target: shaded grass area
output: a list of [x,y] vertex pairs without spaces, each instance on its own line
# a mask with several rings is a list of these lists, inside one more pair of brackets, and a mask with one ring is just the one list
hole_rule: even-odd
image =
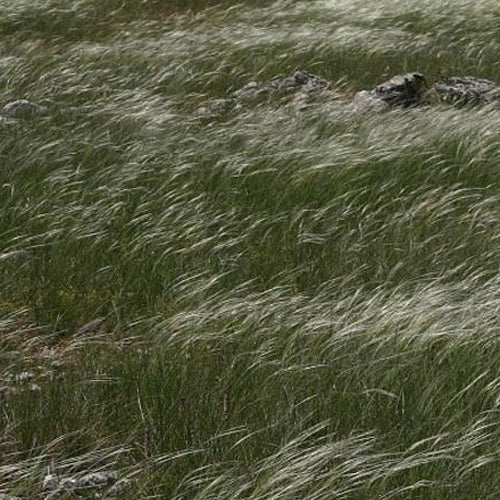
[[0,120],[0,490],[36,499],[48,467],[63,478],[101,469],[115,469],[132,481],[123,498],[396,498],[496,498],[498,494],[498,316],[500,117],[498,110],[436,107],[376,114],[349,114],[342,101],[298,111],[278,102],[250,103],[217,118],[205,119],[197,109],[254,79],[265,79],[303,67],[338,83],[344,93],[371,87],[398,72],[421,69],[431,80],[443,74],[473,74],[498,80],[498,7],[492,2],[442,4],[384,1],[367,7],[358,2],[271,2],[209,5],[198,2],[85,2],[0,3],[0,100],[23,96],[47,104],[51,114],[35,121]]
[[175,24],[180,16],[184,15],[181,20],[190,24],[205,18],[207,10],[212,8],[214,13],[219,12],[226,15],[235,7],[246,5],[257,8],[271,5],[273,0],[255,0],[251,2],[243,0],[237,3],[231,1],[217,0],[108,0],[104,2],[89,0],[77,0],[69,4],[63,0],[46,0],[35,3],[22,1],[3,6],[4,14],[0,23],[0,33],[4,36],[11,36],[15,35],[24,40],[36,37],[56,44],[86,40],[98,40],[117,36],[124,27],[124,23],[135,21],[155,21],[159,23]]

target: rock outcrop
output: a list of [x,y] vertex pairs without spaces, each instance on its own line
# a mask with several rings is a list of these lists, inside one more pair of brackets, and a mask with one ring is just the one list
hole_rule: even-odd
[[232,98],[238,101],[251,101],[263,98],[282,98],[290,96],[306,101],[313,101],[319,99],[332,97],[333,93],[331,85],[327,80],[305,71],[297,71],[291,77],[277,78],[267,82],[251,82],[232,94]]
[[346,105],[344,109],[349,112],[379,112],[396,108],[405,109],[442,103],[456,105],[479,106],[500,103],[500,86],[491,81],[470,76],[460,77],[448,77],[427,87],[426,77],[421,73],[414,72],[398,75],[370,90],[363,90],[356,93],[350,102],[334,90],[329,82],[323,78],[304,71],[297,71],[294,75],[265,82],[251,82],[230,94],[228,98],[214,100],[205,108],[201,110],[206,117],[220,116],[229,110],[257,102],[274,100],[280,103],[292,103],[299,111],[313,102],[326,103],[336,100]]
[[422,103],[426,82],[425,78],[421,73],[415,72],[398,75],[379,85],[372,90],[363,90],[354,95],[353,105],[356,110],[381,111],[394,107],[402,107],[404,108],[417,106]]
[[305,71],[296,71],[292,76],[284,77],[278,77],[270,81],[259,82],[252,81],[234,92],[227,98],[213,100],[209,105],[199,110],[202,115],[209,116],[218,116],[236,107],[263,101],[274,101],[290,103],[299,108],[305,107],[309,104],[337,98],[338,94],[334,91],[330,83],[325,79]]
[[500,86],[489,80],[468,76],[464,77],[449,77],[432,85],[429,90],[429,100],[445,103],[463,105],[486,105],[496,101],[500,103]]

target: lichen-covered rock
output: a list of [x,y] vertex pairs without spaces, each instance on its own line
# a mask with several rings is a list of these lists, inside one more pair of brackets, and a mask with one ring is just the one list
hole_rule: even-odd
[[426,81],[423,74],[416,72],[401,75],[397,75],[390,80],[376,87],[375,92],[380,99],[392,106],[401,106],[405,107],[417,105],[421,102]]
[[297,71],[292,76],[284,77],[279,77],[267,82],[250,82],[225,98],[212,100],[207,106],[199,108],[197,116],[209,119],[222,116],[229,111],[240,108],[246,104],[253,104],[257,102],[276,100],[280,102],[291,103],[297,108],[301,109],[312,103],[335,99],[339,96],[332,88],[330,82],[320,77],[305,71]]
[[117,482],[119,477],[117,473],[113,471],[106,472],[102,472],[90,473],[82,477],[78,481],[78,488],[100,488],[112,486],[113,484]]
[[101,472],[89,473],[80,477],[68,477],[58,480],[53,474],[47,474],[43,481],[42,491],[48,493],[47,500],[57,499],[62,497],[66,498],[67,494],[78,495],[87,492],[94,492],[94,498],[100,498],[102,493],[106,492],[110,494],[119,493],[128,487],[129,481],[125,479],[119,480],[119,474],[113,471],[103,471]]
[[363,90],[355,94],[351,107],[355,111],[369,111],[380,112],[389,109],[389,104],[384,101],[376,96],[373,91]]
[[289,96],[293,96],[297,99],[307,102],[322,98],[330,98],[334,96],[331,85],[327,80],[305,71],[296,71],[293,76],[274,79],[268,82],[251,82],[233,93],[232,96],[236,101],[252,101],[257,99],[274,97],[281,98]]
[[428,97],[430,101],[435,101],[463,105],[483,105],[492,103],[496,101],[500,102],[500,86],[491,81],[485,79],[481,79],[469,76],[463,77],[449,77],[432,85],[429,91]]
[[388,81],[381,84],[369,91],[365,90],[357,93],[354,98],[353,105],[356,110],[382,111],[392,107],[410,107],[419,105],[422,101],[424,90],[426,83],[425,77],[421,73],[415,72],[395,76]]
[[3,106],[1,113],[5,116],[10,118],[23,119],[28,119],[43,115],[47,112],[47,108],[43,106],[37,104],[24,99],[20,99],[18,100],[12,101]]

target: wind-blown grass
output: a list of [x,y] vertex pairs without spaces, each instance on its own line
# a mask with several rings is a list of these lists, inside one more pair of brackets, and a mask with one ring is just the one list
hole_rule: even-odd
[[0,104],[18,97],[44,103],[51,113],[28,122],[0,118],[0,491],[36,499],[48,470],[62,479],[100,470],[114,470],[130,482],[120,498],[268,499],[395,498],[497,498],[500,493],[498,412],[499,408],[500,110],[435,106],[377,114],[348,112],[344,100],[312,105],[301,111],[279,102],[248,103],[209,119],[199,110],[248,82],[305,69],[330,79],[348,99],[356,89],[369,88],[400,71],[419,70],[431,81],[442,75],[474,75],[499,82],[500,9],[495,1],[416,2],[379,1],[251,2],[118,2],[72,1],[0,2]]

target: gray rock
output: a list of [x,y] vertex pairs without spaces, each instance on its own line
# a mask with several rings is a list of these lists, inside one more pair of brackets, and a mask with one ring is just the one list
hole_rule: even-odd
[[129,480],[119,480],[118,474],[113,471],[103,471],[101,472],[89,473],[80,477],[68,477],[58,480],[53,474],[47,474],[43,481],[42,490],[48,493],[47,499],[56,499],[68,493],[77,493],[87,491],[101,491],[106,490],[111,493],[123,491],[129,484]]
[[500,102],[500,86],[489,80],[467,76],[465,77],[449,77],[432,85],[429,91],[429,99],[440,102],[464,105],[483,105],[492,103],[496,101]]
[[380,85],[375,88],[375,94],[382,100],[391,106],[401,106],[405,107],[418,105],[421,101],[426,83],[425,77],[420,73],[414,72],[401,75],[397,75],[390,80]]
[[80,478],[77,482],[79,488],[103,488],[111,486],[118,481],[119,477],[117,473],[112,471],[103,471],[105,472],[90,473]]
[[43,480],[42,487],[42,491],[51,491],[57,489],[58,485],[58,482],[56,476],[50,473],[47,473]]
[[369,111],[380,112],[389,109],[389,104],[383,100],[379,98],[371,91],[363,90],[355,94],[351,107],[355,111]]
[[331,85],[327,80],[305,71],[296,71],[293,76],[274,79],[268,82],[251,82],[246,85],[232,94],[232,98],[238,101],[253,101],[262,98],[269,98],[274,97],[281,98],[289,96],[293,96],[306,101],[312,101],[321,98],[329,98],[333,96]]
[[305,71],[297,71],[291,77],[279,77],[267,82],[250,82],[241,88],[235,91],[228,97],[211,101],[208,105],[198,109],[198,117],[209,118],[219,117],[231,110],[238,109],[248,103],[275,100],[289,102],[302,109],[311,103],[334,99],[338,97],[327,80]]
[[28,119],[43,115],[47,112],[47,108],[43,106],[37,104],[24,99],[20,99],[18,100],[12,101],[3,106],[0,113],[9,118],[24,119]]
[[425,77],[421,73],[415,72],[405,74],[396,76],[369,91],[365,90],[357,93],[354,98],[353,105],[355,109],[359,110],[380,111],[393,107],[409,107],[418,106],[422,101],[424,90],[426,83]]
[[267,95],[273,90],[269,83],[259,83],[252,81],[240,89],[236,91],[231,95],[232,99],[237,100],[253,100],[263,95]]
[[9,494],[0,493],[0,500],[21,500],[21,498],[20,497],[8,495]]

